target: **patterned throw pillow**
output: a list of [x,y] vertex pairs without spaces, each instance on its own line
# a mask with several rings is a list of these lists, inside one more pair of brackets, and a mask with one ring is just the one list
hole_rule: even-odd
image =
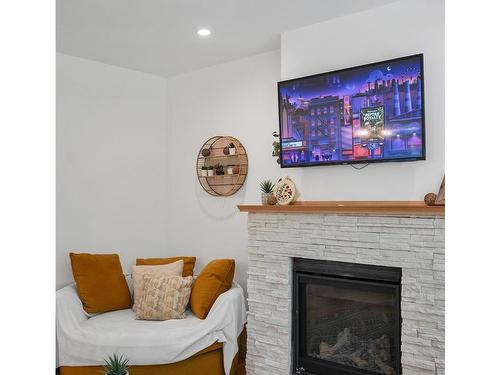
[[144,274],[144,292],[136,308],[136,319],[149,320],[158,320],[181,319],[186,318],[184,313],[189,300],[191,291],[191,287],[194,281],[192,276],[187,277]]
[[136,306],[142,298],[144,291],[144,275],[149,274],[169,276],[182,276],[184,263],[182,259],[173,263],[163,265],[159,265],[133,266],[132,276],[133,282],[133,288],[134,294],[133,296],[134,304],[132,309],[135,313]]

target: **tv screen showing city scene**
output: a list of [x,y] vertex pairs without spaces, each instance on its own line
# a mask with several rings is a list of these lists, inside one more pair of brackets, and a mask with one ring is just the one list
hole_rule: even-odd
[[333,164],[370,163],[371,162],[417,160],[425,159],[423,54],[401,58],[285,81],[278,83],[280,129],[281,167],[291,167]]

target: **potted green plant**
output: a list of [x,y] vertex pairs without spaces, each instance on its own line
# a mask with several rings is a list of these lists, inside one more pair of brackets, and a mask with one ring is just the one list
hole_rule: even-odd
[[201,169],[201,175],[202,177],[206,177],[208,174],[208,167],[206,166],[202,166]]
[[225,147],[224,147],[223,151],[224,155],[235,155],[236,153],[236,146],[231,142]]
[[130,373],[128,372],[129,366],[129,360],[124,358],[123,358],[122,354],[119,358],[117,354],[113,354],[113,356],[109,356],[105,361],[105,365],[103,366],[105,375],[127,375]]
[[[272,155],[273,157],[277,157],[277,163],[280,164],[280,142],[276,141],[274,141],[272,145],[273,147]],[[279,138],[279,133],[276,131],[275,130],[272,134],[274,138]]]
[[261,200],[263,205],[273,205],[277,203],[276,197],[275,197],[273,193],[275,185],[274,184],[271,180],[264,180],[260,182],[261,198]]
[[212,166],[208,166],[207,169],[207,175],[209,176],[213,176],[214,174],[214,167]]

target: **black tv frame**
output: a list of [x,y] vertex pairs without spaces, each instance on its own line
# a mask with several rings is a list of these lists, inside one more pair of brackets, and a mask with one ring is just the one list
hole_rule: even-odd
[[425,101],[424,61],[424,56],[422,52],[418,54],[410,55],[356,66],[324,72],[277,82],[278,104],[279,126],[280,148],[280,161],[283,160],[283,152],[281,130],[282,121],[280,87],[282,84],[289,83],[293,81],[298,81],[329,74],[338,73],[354,69],[368,67],[374,65],[389,63],[416,57],[419,57],[421,66],[421,73],[420,71],[422,87],[422,143],[422,156],[418,157],[400,158],[386,159],[366,160],[332,161],[317,163],[311,163],[311,162],[295,165],[288,165],[284,166],[282,162],[280,164],[280,168],[295,168],[316,166],[337,165],[366,164],[392,162],[402,162],[426,160],[426,142],[425,119],[425,110],[426,106]]

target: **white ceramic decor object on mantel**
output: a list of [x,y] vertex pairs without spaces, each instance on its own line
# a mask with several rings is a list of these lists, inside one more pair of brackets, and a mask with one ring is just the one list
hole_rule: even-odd
[[277,203],[280,205],[287,205],[297,200],[300,194],[294,182],[288,175],[284,177],[279,179],[276,184],[274,190],[274,194],[277,199]]

